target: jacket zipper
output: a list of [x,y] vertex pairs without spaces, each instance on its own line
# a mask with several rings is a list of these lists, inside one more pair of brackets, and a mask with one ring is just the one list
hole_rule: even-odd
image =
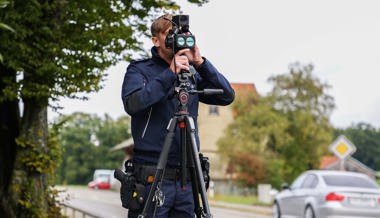
[[145,127],[141,136],[141,138],[144,138],[147,128],[149,124],[152,112],[152,107],[151,107],[149,112],[148,115],[147,123],[146,123]]

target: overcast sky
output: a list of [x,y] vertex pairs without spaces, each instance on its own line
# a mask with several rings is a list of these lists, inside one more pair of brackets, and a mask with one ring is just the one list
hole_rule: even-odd
[[[380,2],[375,0],[260,0],[210,0],[210,2],[201,7],[189,4],[184,1],[179,1],[184,13],[190,15],[190,29],[195,36],[202,55],[208,58],[231,82],[248,83],[254,83],[259,93],[264,94],[273,87],[266,80],[271,76],[286,72],[289,64],[298,61],[305,64],[311,63],[315,66],[313,74],[322,81],[333,86],[327,93],[334,97],[337,107],[330,118],[335,127],[347,127],[354,123],[364,122],[380,128]],[[90,95],[90,101],[62,100],[60,104],[66,108],[60,112],[67,114],[78,111],[103,115],[107,113],[116,118],[125,114],[120,97],[120,90],[125,71],[128,64],[124,62],[110,68],[102,91]],[[56,117],[55,113],[49,111],[49,118]],[[149,40],[145,45],[148,49],[151,45]]]

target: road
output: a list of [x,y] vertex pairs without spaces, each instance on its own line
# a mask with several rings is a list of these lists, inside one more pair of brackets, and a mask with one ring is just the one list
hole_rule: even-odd
[[[61,193],[61,199],[67,204],[73,207],[78,208],[82,210],[103,218],[127,218],[127,210],[121,207],[120,197],[118,192],[114,191],[104,190],[95,190],[84,188],[75,188],[69,187],[66,191]],[[248,206],[242,207],[234,207],[228,204],[223,204],[215,202],[211,202],[211,212],[214,218],[271,218],[270,213],[270,209],[257,207],[257,208]]]

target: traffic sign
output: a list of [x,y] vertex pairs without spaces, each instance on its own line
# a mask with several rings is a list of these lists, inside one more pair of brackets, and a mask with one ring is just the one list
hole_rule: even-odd
[[331,152],[333,152],[338,158],[343,159],[344,159],[353,154],[356,150],[356,146],[351,142],[343,135],[340,135],[329,147]]

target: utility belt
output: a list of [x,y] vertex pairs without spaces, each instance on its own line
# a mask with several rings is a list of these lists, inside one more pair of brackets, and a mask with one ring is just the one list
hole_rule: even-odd
[[[156,165],[146,165],[138,164],[134,163],[134,174],[136,178],[136,181],[145,185],[152,183],[157,170]],[[163,178],[165,180],[169,180],[173,181],[182,179],[181,178],[181,170],[178,168],[165,168]],[[187,168],[186,173],[186,180],[190,179],[190,172]]]

